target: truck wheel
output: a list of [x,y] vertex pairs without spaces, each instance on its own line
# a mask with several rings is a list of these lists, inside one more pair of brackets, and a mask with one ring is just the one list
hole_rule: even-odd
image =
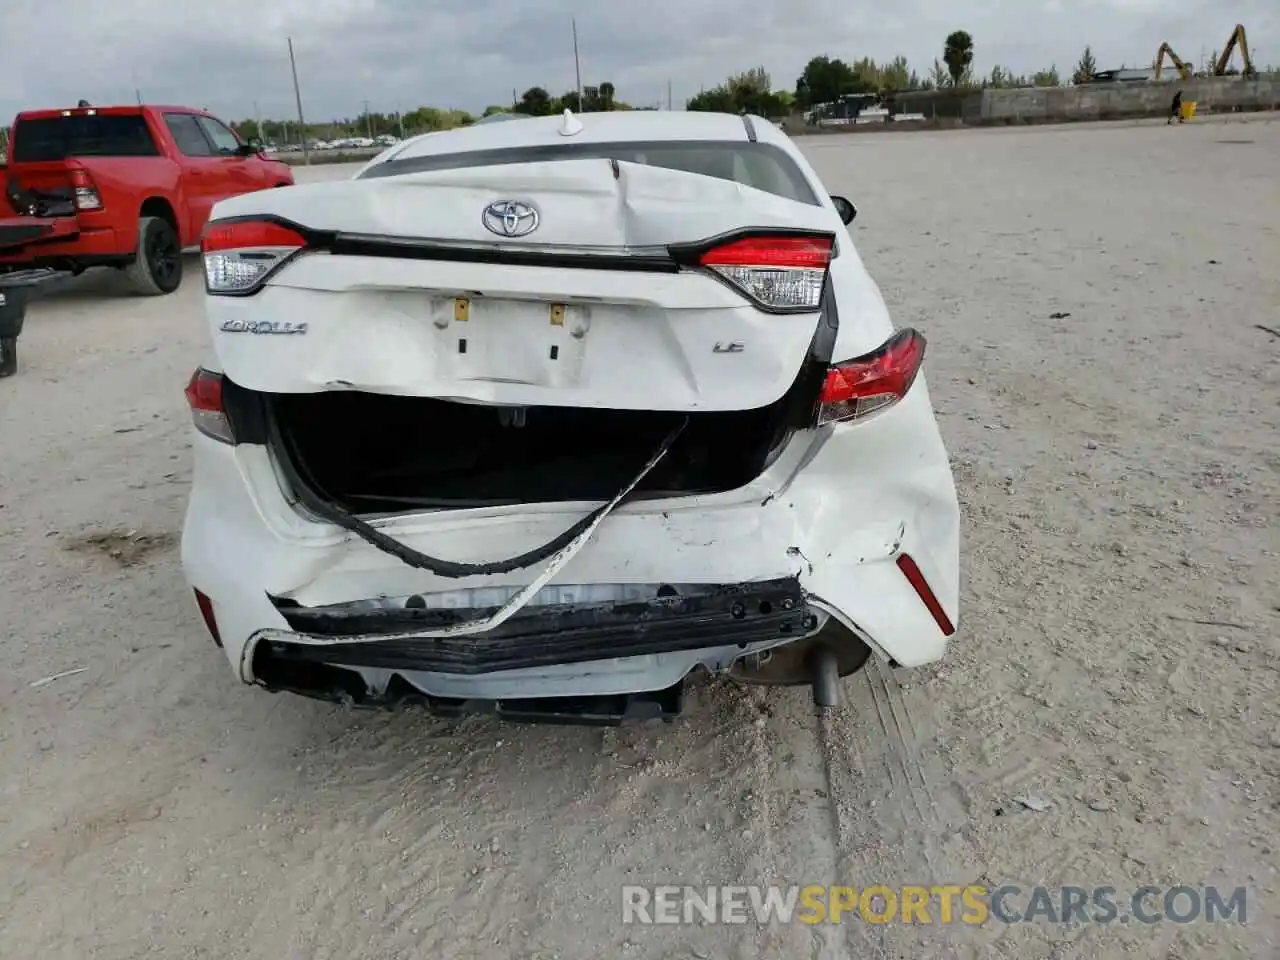
[[173,293],[181,283],[183,268],[182,256],[178,238],[172,227],[163,219],[152,217],[143,217],[139,220],[137,253],[134,261],[125,270],[134,291],[142,295],[151,296]]
[[11,376],[17,372],[17,336],[13,337],[0,337],[0,378]]

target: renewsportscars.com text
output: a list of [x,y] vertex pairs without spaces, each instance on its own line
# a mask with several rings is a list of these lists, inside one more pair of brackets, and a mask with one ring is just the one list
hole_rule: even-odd
[[1112,886],[1023,887],[1008,884],[990,888],[978,885],[832,886],[628,886],[623,888],[623,922],[628,924],[839,923],[844,922],[978,925],[988,923],[1140,923],[1248,922],[1246,888],[1221,889],[1211,886],[1145,886],[1123,892]]

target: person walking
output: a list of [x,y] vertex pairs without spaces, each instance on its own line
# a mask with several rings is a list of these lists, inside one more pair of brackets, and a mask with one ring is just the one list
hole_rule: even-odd
[[1168,120],[1167,124],[1172,124],[1175,119],[1180,123],[1184,121],[1181,115],[1182,93],[1180,89],[1173,97],[1170,116]]

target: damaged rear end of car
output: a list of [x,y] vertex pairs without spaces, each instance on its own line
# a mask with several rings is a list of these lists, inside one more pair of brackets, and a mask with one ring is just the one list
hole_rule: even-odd
[[898,664],[937,658],[955,625],[955,491],[920,371],[924,338],[869,322],[856,357],[836,354],[860,318],[842,316],[830,265],[854,251],[807,196],[754,189],[711,176],[609,157],[580,157],[421,172],[283,190],[223,205],[205,233],[204,258],[216,359],[195,372],[187,391],[197,430],[196,474],[183,544],[184,563],[206,621],[246,683],[369,705],[417,699],[440,712],[486,709],[514,719],[603,722],[679,713],[684,682],[701,669],[763,683],[813,683],[819,703],[833,701],[836,678],[859,668],[874,647]]

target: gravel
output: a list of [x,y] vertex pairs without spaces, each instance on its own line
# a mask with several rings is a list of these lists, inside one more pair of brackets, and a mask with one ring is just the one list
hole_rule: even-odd
[[[927,333],[929,382],[953,460],[965,516],[962,632],[943,664],[902,676],[877,664],[846,683],[843,708],[815,719],[806,690],[746,690],[720,682],[697,689],[681,722],[611,730],[499,726],[490,720],[360,713],[240,687],[204,632],[179,572],[177,543],[189,478],[188,422],[181,386],[208,349],[196,260],[175,296],[138,300],[112,274],[90,273],[34,303],[21,344],[21,373],[0,383],[0,705],[0,919],[7,957],[237,958],[580,957],[728,957],[972,956],[1086,958],[1257,957],[1276,955],[1278,702],[1280,345],[1255,323],[1275,325],[1280,298],[1280,125],[1253,119],[1230,126],[1248,145],[1221,146],[1222,123],[1115,125],[822,138],[803,144],[832,189],[859,204],[855,236],[898,321]],[[1023,885],[1246,884],[1250,923],[1068,927],[1049,924],[633,927],[620,923],[623,883],[966,883],[979,879]],[[1013,798],[1056,798],[1033,813]],[[351,169],[324,166],[299,177],[332,177]]]

